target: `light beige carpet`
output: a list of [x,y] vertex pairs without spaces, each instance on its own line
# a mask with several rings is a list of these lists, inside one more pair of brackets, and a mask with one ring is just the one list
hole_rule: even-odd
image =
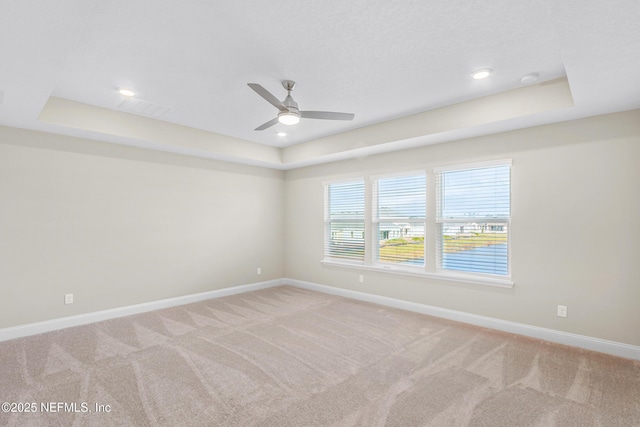
[[[0,413],[0,424],[14,426],[42,425],[231,426],[600,426],[640,426],[640,363],[544,342],[344,298],[284,286],[152,312],[0,343],[0,401],[38,404],[37,413]],[[42,412],[40,405],[46,402],[62,412]],[[109,412],[95,413],[95,404],[111,407]],[[57,402],[77,404],[66,408],[58,407]]]

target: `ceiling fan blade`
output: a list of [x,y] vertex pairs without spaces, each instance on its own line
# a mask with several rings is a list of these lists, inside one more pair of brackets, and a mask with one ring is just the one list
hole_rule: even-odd
[[259,131],[264,130],[278,123],[278,119],[277,117],[263,124],[255,129],[255,131]]
[[259,95],[271,104],[277,108],[282,111],[286,111],[287,107],[279,100],[262,86],[258,84],[254,83],[248,83],[248,86],[251,88]]
[[351,113],[328,112],[320,111],[301,111],[300,114],[302,118],[320,119],[329,120],[352,120],[355,115]]

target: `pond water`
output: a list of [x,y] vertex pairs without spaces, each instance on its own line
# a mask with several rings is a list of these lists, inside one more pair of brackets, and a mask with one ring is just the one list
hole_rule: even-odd
[[[481,273],[488,274],[504,275],[508,274],[508,255],[507,244],[497,244],[484,247],[480,247],[468,250],[443,254],[442,268],[450,270]],[[422,265],[425,259],[421,258],[409,261],[403,264],[418,265]]]

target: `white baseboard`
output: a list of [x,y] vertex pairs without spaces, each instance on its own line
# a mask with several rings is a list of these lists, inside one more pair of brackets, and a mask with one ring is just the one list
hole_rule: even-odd
[[111,309],[77,315],[0,329],[0,342],[41,333],[97,322],[124,316],[142,313],[155,310],[207,300],[277,286],[284,284],[284,279],[276,279],[268,281],[230,287],[201,293],[154,301]]
[[640,347],[622,343],[539,327],[433,306],[376,295],[287,278],[230,287],[217,290],[117,308],[12,327],[0,329],[0,342],[37,334],[150,311],[165,308],[277,286],[285,284],[311,290],[374,303],[484,327],[531,337],[622,357],[640,360]]
[[524,324],[458,311],[366,293],[339,288],[299,280],[284,278],[284,284],[306,289],[345,297],[379,304],[387,306],[430,315],[488,328],[549,341],[626,358],[640,360],[640,347],[613,341],[606,340]]

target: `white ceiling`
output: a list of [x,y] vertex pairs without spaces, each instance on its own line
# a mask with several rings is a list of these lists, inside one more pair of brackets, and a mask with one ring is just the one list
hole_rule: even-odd
[[[574,106],[495,120],[488,126],[467,126],[454,137],[467,136],[620,111],[640,108],[640,2],[636,0],[544,0],[540,1],[508,0],[391,1],[369,0],[263,1],[78,0],[14,0],[0,3],[0,96],[0,124],[213,158],[224,158],[224,146],[244,139],[246,151],[259,144],[269,146],[281,158],[302,146],[320,145],[333,135],[354,135],[354,129],[380,129],[371,125],[521,88],[520,77],[535,71],[543,82],[566,76]],[[204,142],[210,137],[211,147],[190,148],[134,132],[110,131],[92,123],[70,125],[67,119],[43,119],[40,112],[56,98],[95,107],[92,117],[106,117],[105,110],[125,111],[118,87],[134,88],[138,102],[150,103],[161,116],[153,119],[174,124],[175,135],[186,128],[199,129]],[[260,133],[252,129],[276,116],[277,110],[251,90],[246,83],[259,83],[282,100],[286,94],[279,81],[290,78],[299,84],[292,94],[303,110],[323,110],[356,113],[353,122],[304,119],[296,126],[277,125]],[[283,164],[265,158],[265,165],[283,169],[356,155],[356,150],[345,149],[340,156],[313,156]],[[493,68],[495,74],[483,81],[470,79],[470,71],[485,67]],[[224,159],[256,164],[255,157],[236,153]],[[423,143],[442,142],[452,137],[433,132]],[[129,123],[143,127],[152,122],[134,115]],[[395,141],[387,140],[381,151],[403,148]],[[286,137],[275,136],[280,129],[288,132]]]

